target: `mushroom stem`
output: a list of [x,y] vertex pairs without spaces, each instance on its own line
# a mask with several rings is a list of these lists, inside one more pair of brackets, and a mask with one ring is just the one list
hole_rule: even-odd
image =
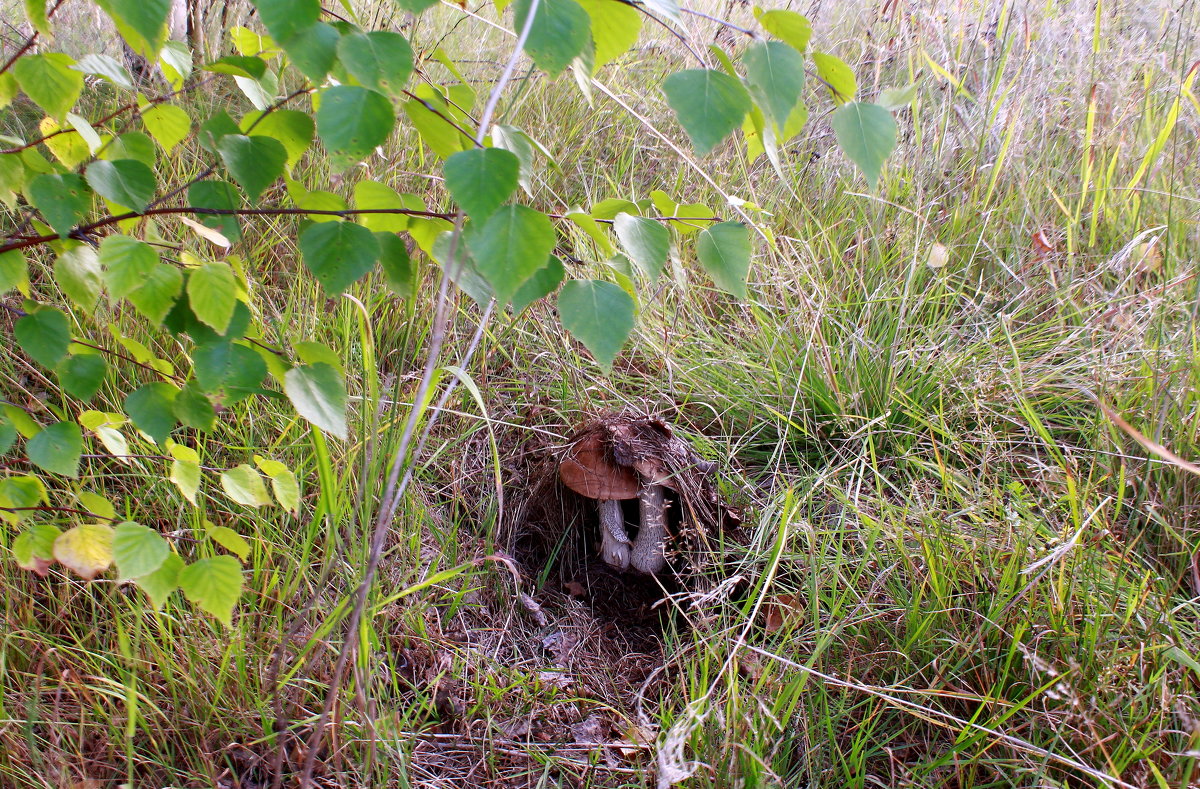
[[620,502],[616,500],[597,500],[597,508],[600,522],[601,556],[605,562],[616,569],[624,571],[630,566],[631,545],[625,529],[624,519]]
[[631,551],[630,564],[634,569],[647,574],[656,574],[665,566],[665,555],[664,550],[667,534],[665,515],[666,504],[663,485],[647,484],[642,487],[639,493],[640,529]]

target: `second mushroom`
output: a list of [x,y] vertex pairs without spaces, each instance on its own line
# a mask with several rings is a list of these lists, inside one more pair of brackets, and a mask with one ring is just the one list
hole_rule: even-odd
[[[559,474],[565,486],[584,497],[595,500],[599,523],[601,558],[613,568],[622,571],[632,570],[647,574],[657,574],[665,565],[665,546],[668,535],[665,490],[660,480],[644,477],[631,467],[617,464],[611,457],[607,446],[597,434],[590,434],[576,442],[559,466]],[[631,541],[626,530],[621,500],[639,499],[639,528],[635,539]]]

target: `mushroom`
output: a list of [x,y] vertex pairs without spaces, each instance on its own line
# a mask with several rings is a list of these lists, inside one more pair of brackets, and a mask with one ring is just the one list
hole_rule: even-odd
[[591,435],[576,443],[570,455],[562,460],[559,467],[560,478],[567,487],[584,497],[596,500],[600,525],[601,551],[602,559],[611,566],[622,571],[629,568],[634,550],[626,532],[620,501],[639,497],[642,487],[637,476],[630,468],[617,465],[606,457],[604,446],[598,436]]
[[667,537],[665,491],[664,486],[652,480],[643,479],[643,484],[638,493],[640,517],[640,529],[630,552],[630,564],[635,570],[652,575],[660,572],[665,564],[665,543]]

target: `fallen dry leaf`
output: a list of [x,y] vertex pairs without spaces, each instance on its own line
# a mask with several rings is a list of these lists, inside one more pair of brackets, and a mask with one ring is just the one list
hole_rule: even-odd
[[940,269],[946,266],[949,261],[949,252],[946,246],[936,243],[931,246],[926,263],[929,268],[934,269]]
[[801,601],[796,595],[782,594],[764,604],[765,622],[764,627],[767,632],[776,632],[782,629],[785,623],[802,618],[803,610]]

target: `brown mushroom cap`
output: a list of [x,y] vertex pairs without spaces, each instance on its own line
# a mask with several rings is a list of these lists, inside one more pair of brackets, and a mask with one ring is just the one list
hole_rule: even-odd
[[573,491],[588,498],[603,500],[623,500],[637,498],[640,486],[637,474],[630,468],[616,465],[606,455],[604,445],[599,437],[593,434],[585,437],[576,443],[560,464],[559,473],[564,484]]

